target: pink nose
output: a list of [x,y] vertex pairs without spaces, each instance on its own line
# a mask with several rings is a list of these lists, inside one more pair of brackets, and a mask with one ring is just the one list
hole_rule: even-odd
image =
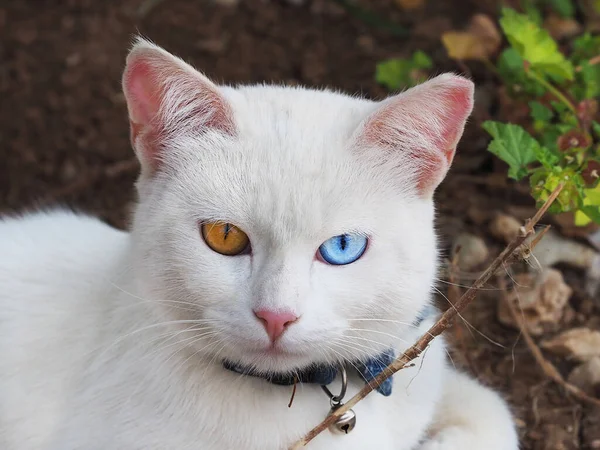
[[268,310],[259,310],[254,312],[257,318],[259,318],[263,324],[270,339],[273,343],[278,338],[291,323],[295,322],[298,318],[296,315],[290,312],[276,312]]

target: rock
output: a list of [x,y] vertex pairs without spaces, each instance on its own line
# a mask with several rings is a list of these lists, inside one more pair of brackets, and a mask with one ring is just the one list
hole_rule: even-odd
[[467,211],[467,215],[472,222],[476,225],[480,226],[489,220],[490,212],[484,208],[479,205],[471,205]]
[[571,329],[564,332],[553,338],[546,341],[542,342],[541,347],[555,355],[564,356],[571,360],[575,360],[581,362],[585,362],[589,361],[595,357],[600,357],[600,331],[590,329],[585,327]]
[[[515,276],[515,287],[508,292],[506,300],[512,302],[517,311],[522,311],[522,318],[529,332],[533,335],[540,335],[547,332],[557,330],[567,304],[573,290],[565,282],[560,271],[549,269],[540,274],[519,274]],[[518,329],[518,325],[514,320],[505,301],[498,302],[497,318],[503,324]]]
[[593,249],[586,245],[570,239],[566,239],[557,233],[551,230],[541,240],[533,251],[533,254],[542,266],[551,266],[558,263],[564,263],[576,268],[587,269],[593,266],[595,260],[599,254]]
[[467,233],[459,234],[453,243],[453,255],[459,250],[458,255],[458,267],[462,270],[468,271],[473,269],[483,263],[487,259],[489,252],[485,242],[480,237]]
[[518,235],[520,227],[523,226],[521,222],[512,216],[500,213],[495,216],[490,223],[489,228],[491,235],[507,244]]
[[578,387],[591,396],[596,396],[597,391],[600,386],[600,357],[596,356],[585,363],[578,366],[572,370],[568,377],[568,382]]

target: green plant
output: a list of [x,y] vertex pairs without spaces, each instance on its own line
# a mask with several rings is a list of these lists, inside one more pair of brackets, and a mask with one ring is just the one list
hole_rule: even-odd
[[410,87],[420,83],[427,78],[427,74],[425,70],[430,69],[433,65],[431,58],[425,53],[421,51],[416,51],[410,59],[395,58],[384,61],[378,64],[376,68],[376,81],[391,90]]
[[[600,125],[598,121],[598,102],[596,98],[600,95],[600,37],[587,33],[572,40],[568,57],[561,52],[558,45],[536,18],[504,8],[500,20],[500,25],[509,43],[509,47],[502,52],[497,61],[497,71],[511,95],[517,100],[527,102],[530,108],[531,123],[527,130],[520,125],[493,121],[484,121],[483,128],[493,137],[488,149],[509,165],[509,177],[518,180],[528,176],[533,197],[541,204],[558,184],[563,183],[565,187],[551,209],[554,213],[574,211],[576,225],[585,225],[591,221],[600,223],[600,186],[599,182],[600,162]],[[552,2],[564,6],[566,2]]]
[[[500,47],[500,36],[494,38],[493,22],[479,19],[477,23],[471,23],[465,32],[446,33],[441,39],[451,57],[478,60],[497,73],[510,96],[517,102],[524,102],[530,109],[530,120],[520,124],[486,121],[482,127],[493,137],[487,149],[509,165],[508,176],[516,180],[528,177],[532,195],[540,205],[560,183],[565,187],[551,209],[553,213],[574,212],[576,225],[585,225],[593,221],[600,224],[600,128],[597,98],[600,94],[600,37],[586,33],[567,43],[568,52],[563,53],[556,42],[542,25],[544,19],[542,11],[550,9],[560,16],[571,18],[576,14],[571,0],[522,0],[523,14],[509,8],[503,8],[500,19],[500,26],[509,44],[499,55],[495,66],[489,59]],[[416,51],[411,58],[386,60],[377,65],[376,80],[391,90],[412,86],[424,80],[433,62],[424,52]]]

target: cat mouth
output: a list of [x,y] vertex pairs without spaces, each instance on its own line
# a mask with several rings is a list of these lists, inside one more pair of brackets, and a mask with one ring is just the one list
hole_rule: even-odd
[[256,350],[254,352],[257,356],[268,357],[302,357],[307,356],[307,352],[296,350],[292,350],[282,347],[276,343],[274,344],[262,349]]

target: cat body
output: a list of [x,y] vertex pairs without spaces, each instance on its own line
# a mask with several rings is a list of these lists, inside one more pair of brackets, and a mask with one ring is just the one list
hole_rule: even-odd
[[[432,195],[448,168],[472,105],[472,83],[448,74],[378,104],[332,92],[264,86],[233,88],[216,86],[185,63],[150,43],[139,40],[129,56],[124,81],[134,148],[143,168],[138,183],[139,200],[129,233],[118,231],[92,218],[64,211],[43,212],[0,220],[0,447],[6,450],[287,449],[329,413],[329,400],[318,384],[300,383],[290,407],[291,387],[276,385],[259,376],[239,374],[223,367],[226,359],[250,368],[257,374],[294,373],[316,364],[345,365],[349,375],[347,400],[366,383],[353,367],[392,348],[398,355],[429,328],[436,316],[417,320],[430,301],[438,264]],[[374,392],[354,407],[358,425],[348,436],[323,431],[308,447],[316,449],[465,449],[514,450],[518,445],[510,411],[497,394],[457,371],[448,362],[443,338],[436,338],[414,365],[395,374],[390,397]],[[340,387],[339,375],[329,388],[336,393]],[[344,259],[355,248],[354,260]]]

